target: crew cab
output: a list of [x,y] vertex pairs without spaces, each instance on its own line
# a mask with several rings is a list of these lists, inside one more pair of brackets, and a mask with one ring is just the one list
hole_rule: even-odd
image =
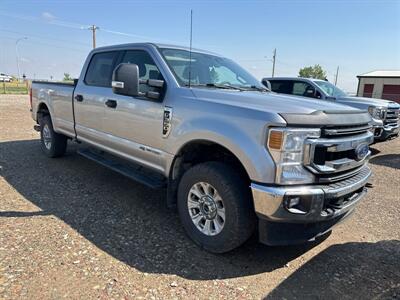
[[138,43],[97,48],[88,55],[79,78],[73,84],[33,81],[31,91],[31,105],[32,117],[37,123],[34,128],[40,132],[42,151],[49,157],[60,157],[65,153],[68,140],[81,143],[78,148],[80,154],[152,188],[166,188],[166,201],[169,207],[177,207],[181,222],[191,240],[206,250],[217,253],[229,251],[241,245],[257,230],[260,242],[270,245],[285,245],[313,240],[331,230],[333,226],[351,214],[357,204],[367,192],[366,185],[371,174],[367,163],[370,153],[368,145],[373,141],[370,113],[335,103],[275,94],[263,87],[259,81],[231,60],[207,51],[176,46],[148,43]]
[[380,142],[399,136],[399,117],[400,105],[393,101],[371,98],[350,96],[336,86],[329,82],[324,80],[310,78],[292,77],[274,77],[272,78],[265,78],[261,81],[265,86],[270,88],[274,92],[317,99],[322,100],[331,101],[361,109],[366,110],[371,114],[372,120],[371,124],[374,129],[375,142]]

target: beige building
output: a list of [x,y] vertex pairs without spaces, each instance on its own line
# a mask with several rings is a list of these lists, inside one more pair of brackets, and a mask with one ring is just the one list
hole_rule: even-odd
[[400,103],[400,70],[378,70],[356,76],[359,80],[357,92],[357,96],[383,99],[392,100]]

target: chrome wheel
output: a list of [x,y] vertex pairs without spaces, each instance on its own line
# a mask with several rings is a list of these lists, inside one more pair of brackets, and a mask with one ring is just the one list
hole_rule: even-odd
[[50,129],[48,125],[49,124],[45,124],[42,131],[43,140],[44,146],[45,144],[46,149],[50,150],[51,148],[52,142],[52,138]]
[[223,201],[218,192],[212,185],[204,182],[198,182],[192,186],[188,194],[187,203],[189,213],[192,220],[197,229],[206,235],[211,236],[219,234],[223,229],[225,222],[225,209]]

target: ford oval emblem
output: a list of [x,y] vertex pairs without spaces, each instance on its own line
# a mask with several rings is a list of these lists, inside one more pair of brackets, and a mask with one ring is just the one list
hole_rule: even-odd
[[357,146],[355,150],[356,159],[359,161],[360,161],[365,158],[368,154],[369,152],[369,148],[368,144],[361,144]]

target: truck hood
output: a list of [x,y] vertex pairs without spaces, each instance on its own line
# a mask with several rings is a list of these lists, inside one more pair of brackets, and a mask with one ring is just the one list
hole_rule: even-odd
[[345,105],[323,100],[309,99],[302,97],[291,96],[269,92],[263,93],[256,91],[248,91],[222,90],[199,88],[192,88],[193,93],[199,100],[206,101],[239,107],[271,113],[284,114],[292,113],[301,114],[310,114],[317,111],[344,111],[349,112],[353,111],[359,113],[358,109]]
[[374,98],[360,97],[352,97],[348,96],[350,97],[342,97],[337,99],[337,101],[343,104],[354,105],[360,108],[365,106],[365,110],[366,109],[370,106],[389,107],[400,107],[400,105],[393,101],[386,100]]

